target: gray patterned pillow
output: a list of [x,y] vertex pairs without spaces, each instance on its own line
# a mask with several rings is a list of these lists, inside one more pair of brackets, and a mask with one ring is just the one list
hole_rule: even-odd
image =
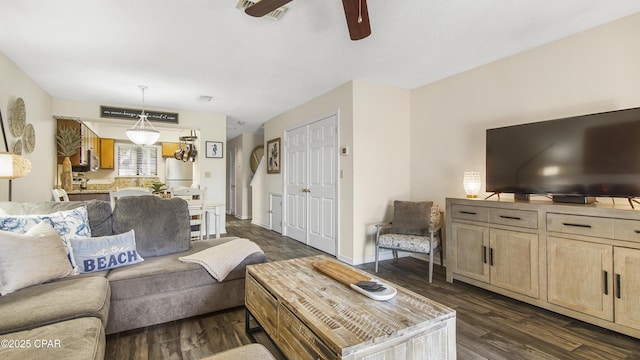
[[395,200],[394,203],[394,215],[390,233],[424,236],[427,236],[431,225],[432,209],[433,202],[429,201],[415,202]]

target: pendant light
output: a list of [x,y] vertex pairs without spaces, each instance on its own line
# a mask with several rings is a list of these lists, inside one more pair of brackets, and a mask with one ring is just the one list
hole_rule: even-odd
[[135,123],[133,127],[127,130],[126,129],[126,134],[129,139],[134,143],[138,145],[151,145],[155,143],[159,138],[160,134],[147,119],[147,116],[144,110],[144,93],[148,86],[141,85],[137,86],[142,90],[142,111],[139,116],[139,120]]

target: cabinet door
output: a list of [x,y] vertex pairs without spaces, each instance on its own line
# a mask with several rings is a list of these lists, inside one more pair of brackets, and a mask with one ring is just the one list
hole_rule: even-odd
[[555,237],[547,237],[548,285],[548,302],[603,319],[613,321],[613,246]]
[[180,144],[175,142],[162,142],[162,157],[174,157],[174,153],[178,150],[180,149]]
[[107,138],[102,138],[100,142],[100,169],[114,169],[114,150],[115,140]]
[[464,224],[454,222],[451,224],[452,234],[450,241],[454,251],[452,262],[453,273],[457,274],[488,283],[490,279],[488,259],[489,235],[489,229],[483,226]]
[[539,283],[538,276],[539,272],[538,263],[538,235],[536,234],[496,229],[490,229],[490,251],[489,258],[490,262],[491,284],[496,286],[532,297],[539,298]]
[[615,282],[615,319],[616,323],[638,329],[640,325],[640,250],[617,247],[614,247],[614,254]]

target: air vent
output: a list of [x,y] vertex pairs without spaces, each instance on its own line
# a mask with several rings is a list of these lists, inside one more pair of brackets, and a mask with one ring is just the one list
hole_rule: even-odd
[[[278,20],[287,12],[288,8],[283,6],[263,16],[274,20]],[[236,6],[238,9],[244,12],[245,9],[251,6],[260,1],[261,0],[239,0]]]

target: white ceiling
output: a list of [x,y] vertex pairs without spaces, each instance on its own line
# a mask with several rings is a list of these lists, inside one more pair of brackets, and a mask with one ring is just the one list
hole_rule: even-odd
[[[640,11],[640,0],[368,0],[372,36],[356,42],[349,40],[341,0],[295,0],[288,4],[289,11],[279,21],[251,17],[236,9],[236,0],[0,0],[0,50],[53,97],[120,105],[141,106],[140,83],[150,87],[145,94],[146,107],[227,114],[228,138],[257,130],[267,120],[350,80],[357,79],[411,89]],[[213,96],[210,102],[198,101],[201,95]]]

